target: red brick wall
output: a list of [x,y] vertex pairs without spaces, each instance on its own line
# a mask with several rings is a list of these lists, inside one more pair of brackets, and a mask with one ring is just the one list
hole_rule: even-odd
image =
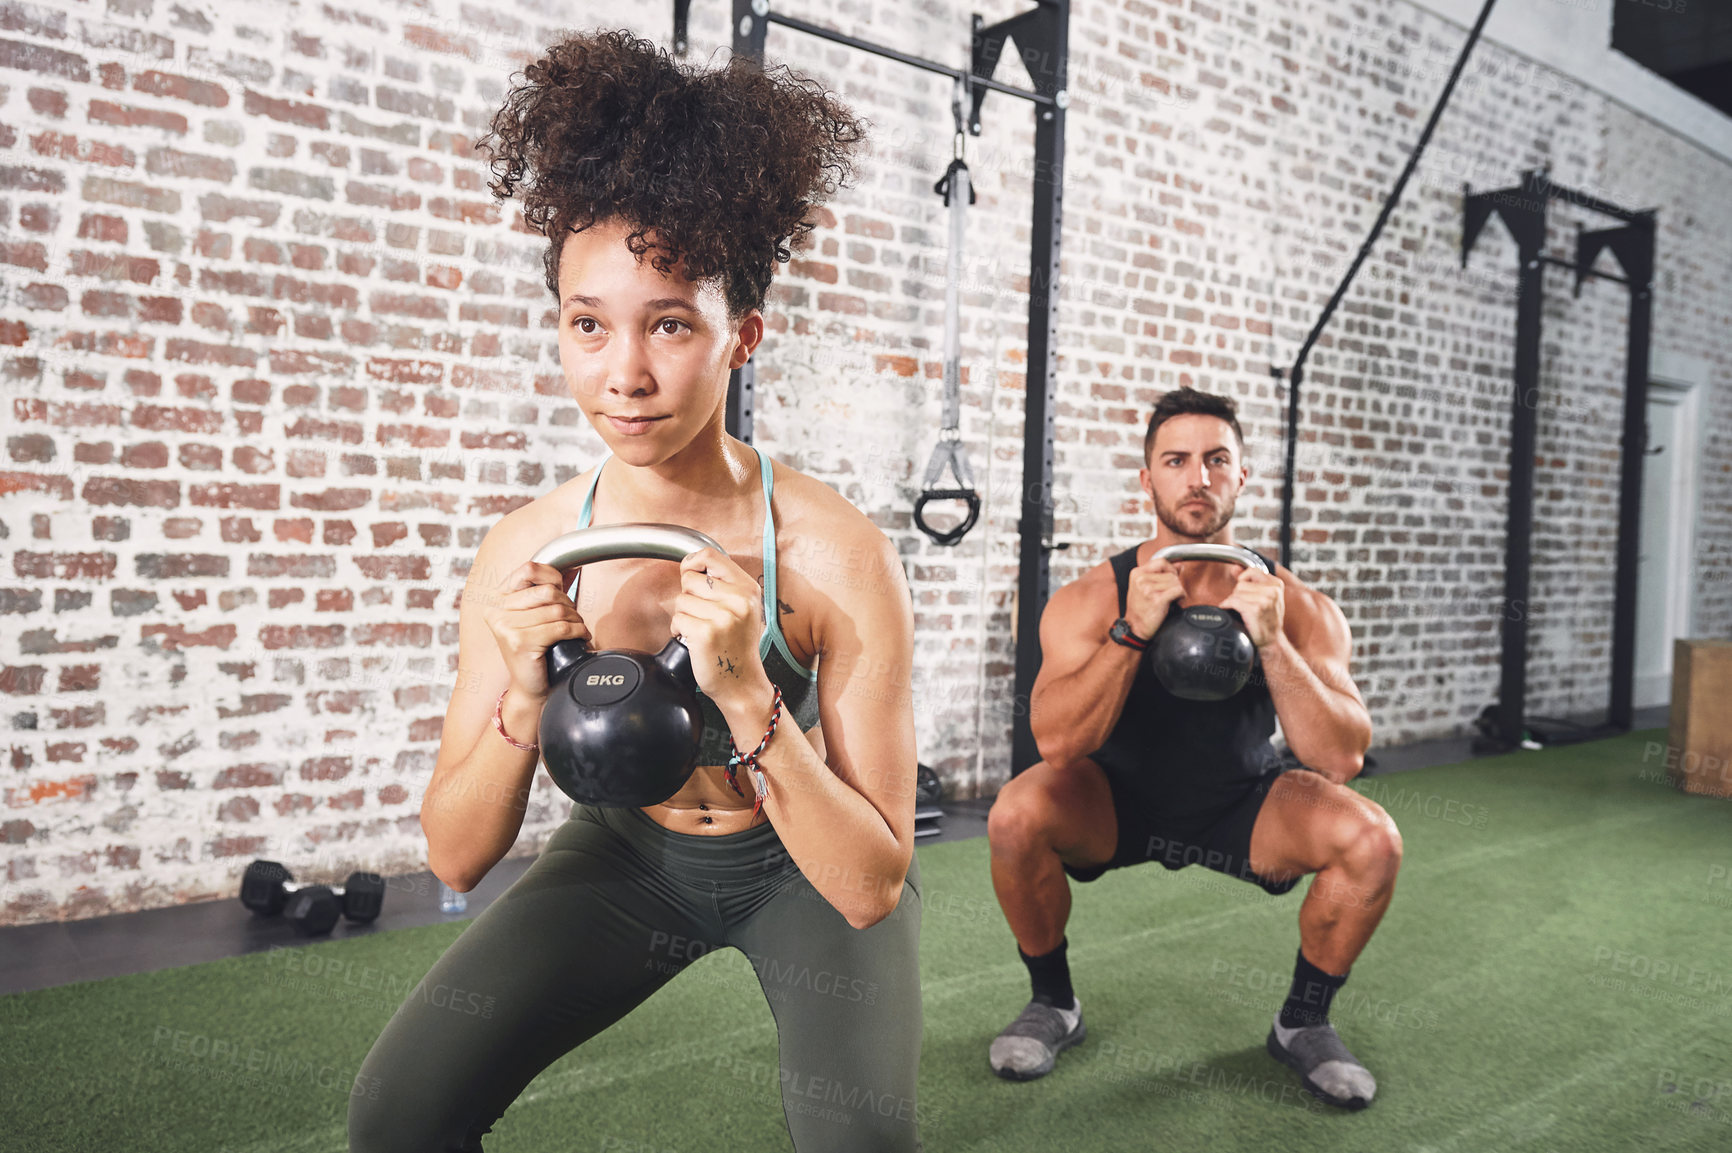
[[[470,146],[506,89],[506,76],[557,28],[618,20],[612,4],[303,6],[288,29],[277,5],[230,3],[212,15],[155,0],[49,6],[0,1],[0,387],[6,407],[0,493],[0,715],[5,731],[0,842],[7,878],[0,923],[65,918],[231,895],[247,858],[270,855],[305,877],[422,866],[417,805],[433,764],[456,651],[455,598],[482,534],[500,515],[591,465],[601,450],[559,379],[537,241],[488,195]],[[1461,30],[1403,4],[1291,0],[1271,6],[1107,0],[1075,5],[1057,431],[1055,584],[1150,532],[1134,476],[1149,404],[1184,382],[1240,397],[1256,470],[1238,522],[1248,543],[1270,546],[1278,505],[1280,403],[1268,365],[1288,363],[1393,181],[1459,43]],[[1312,361],[1302,459],[1301,573],[1340,599],[1356,630],[1355,666],[1385,744],[1459,731],[1495,694],[1514,251],[1493,229],[1465,274],[1457,262],[1461,181],[1492,187],[1550,160],[1556,179],[1662,213],[1656,340],[1714,365],[1703,444],[1698,633],[1732,632],[1732,446],[1728,391],[1727,208],[1703,192],[1726,181],[1726,164],[1584,88],[1487,44],[1389,231]],[[1032,133],[1026,107],[994,95],[969,153],[979,191],[966,286],[964,432],[989,510],[961,548],[940,551],[912,530],[908,515],[938,423],[945,223],[932,187],[950,153],[946,82],[776,29],[771,53],[832,83],[877,125],[870,163],[775,289],[760,374],[758,442],[779,459],[826,479],[870,513],[900,545],[916,596],[919,748],[960,793],[991,792],[1008,772]],[[1556,712],[1603,702],[1623,303],[1610,285],[1570,300],[1562,274],[1549,281],[1531,707]],[[960,61],[970,6],[878,6],[868,22],[837,0],[812,0],[801,12],[912,50]],[[543,779],[517,851],[533,852],[567,809]],[[697,0],[692,43],[700,56],[725,39],[725,4]],[[657,3],[632,8],[639,32],[666,40],[670,18]]]

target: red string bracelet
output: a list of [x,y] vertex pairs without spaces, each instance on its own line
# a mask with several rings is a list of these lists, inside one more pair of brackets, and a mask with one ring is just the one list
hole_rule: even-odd
[[758,759],[776,730],[782,705],[782,693],[779,687],[772,684],[774,694],[771,717],[764,736],[756,748],[749,753],[741,754],[729,733],[730,758],[725,770],[726,781],[738,796],[745,796],[737,783],[737,768],[743,764],[752,775],[755,788],[754,818],[761,809],[768,792],[765,776],[758,767]]
[[516,748],[523,751],[536,751],[539,747],[539,743],[528,744],[522,743],[512,738],[505,730],[502,719],[502,705],[509,686],[498,697],[492,723],[503,739]]

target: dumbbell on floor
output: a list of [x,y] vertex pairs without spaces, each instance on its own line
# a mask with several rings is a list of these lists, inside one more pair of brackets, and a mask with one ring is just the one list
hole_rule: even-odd
[[934,769],[922,763],[917,765],[916,801],[914,837],[918,839],[940,835],[944,811],[939,805],[943,792],[941,781]]
[[330,932],[340,915],[356,923],[370,923],[380,915],[385,883],[377,873],[351,873],[342,887],[296,884],[288,870],[277,862],[258,860],[248,866],[243,878],[241,900],[248,909],[261,916],[284,915],[301,935],[312,936]]

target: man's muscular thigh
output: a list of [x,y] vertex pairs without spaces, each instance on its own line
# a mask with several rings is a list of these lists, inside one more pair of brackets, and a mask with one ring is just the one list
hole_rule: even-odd
[[[1046,761],[1036,763],[1011,780],[1000,791],[992,812],[1002,826],[1011,824],[1026,832],[1035,832],[1067,864],[1079,867],[1102,864],[1112,859],[1117,845],[1117,825],[1112,794],[1105,773],[1094,760],[1085,757],[1060,767]],[[1007,809],[1000,818],[1000,805]]]
[[1250,841],[1250,864],[1258,876],[1285,878],[1317,872],[1335,862],[1366,829],[1390,820],[1382,808],[1352,789],[1309,770],[1291,770],[1276,778],[1259,812]]

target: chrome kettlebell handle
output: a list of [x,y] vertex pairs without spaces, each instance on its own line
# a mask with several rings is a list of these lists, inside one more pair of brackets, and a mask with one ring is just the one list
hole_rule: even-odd
[[1190,560],[1204,560],[1238,564],[1247,568],[1257,568],[1270,575],[1275,575],[1274,570],[1261,555],[1243,546],[1222,544],[1197,543],[1172,545],[1156,551],[1151,559],[1162,559],[1172,563]]
[[673,524],[646,522],[609,524],[571,531],[553,539],[535,554],[532,560],[564,571],[587,564],[610,560],[639,558],[678,561],[703,548],[713,548],[726,555],[727,550],[711,537],[696,530]]
[[[707,547],[726,554],[726,550],[715,540],[702,532],[679,525],[651,522],[636,522],[594,526],[565,533],[546,544],[531,559],[537,563],[548,564],[564,573],[587,564],[619,559],[658,559],[679,562],[692,553]],[[550,678],[559,674],[591,650],[589,643],[581,639],[569,639],[553,645],[545,655]],[[576,600],[577,585],[574,581],[571,590],[572,601]],[[676,638],[673,643],[683,650],[683,643]]]

